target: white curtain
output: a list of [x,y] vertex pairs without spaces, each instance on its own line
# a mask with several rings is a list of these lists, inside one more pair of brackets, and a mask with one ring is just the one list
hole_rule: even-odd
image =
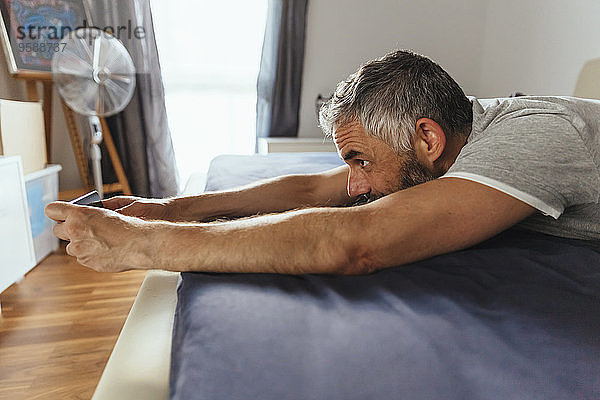
[[266,18],[266,0],[237,0],[223,1],[195,0],[151,0],[157,43],[162,70],[167,110],[182,185],[191,174],[206,171],[212,158],[220,154],[248,154],[253,152],[255,147],[256,85]]

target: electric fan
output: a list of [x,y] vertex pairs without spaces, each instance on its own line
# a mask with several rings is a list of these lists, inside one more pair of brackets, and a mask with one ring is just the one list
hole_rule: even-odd
[[71,32],[62,40],[58,51],[53,55],[52,68],[54,82],[59,93],[70,108],[76,112],[88,117],[91,134],[89,148],[95,187],[101,198],[103,197],[103,187],[101,167],[101,156],[100,145],[102,141],[102,130],[99,118],[113,115],[123,110],[131,100],[135,87],[135,68],[131,57],[124,45],[115,37],[104,31],[93,28],[81,28]]

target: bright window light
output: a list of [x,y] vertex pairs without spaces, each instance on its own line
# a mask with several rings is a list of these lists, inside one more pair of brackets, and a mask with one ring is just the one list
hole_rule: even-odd
[[194,0],[152,0],[153,17],[165,91],[167,112],[182,186],[193,173],[206,173],[211,159],[220,154],[252,154],[255,147],[256,88],[265,24],[267,0],[240,0],[220,1]]

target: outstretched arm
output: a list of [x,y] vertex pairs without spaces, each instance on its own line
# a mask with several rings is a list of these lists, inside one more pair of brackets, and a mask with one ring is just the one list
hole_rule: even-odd
[[308,209],[216,224],[176,224],[165,222],[145,222],[101,210],[58,203],[50,204],[45,212],[52,218],[62,222],[55,229],[56,236],[71,241],[66,252],[77,257],[79,262],[94,269],[113,272],[131,268],[216,272],[260,272],[294,274],[311,273],[344,274],[366,274],[387,267],[404,264],[472,246],[510,227],[534,212],[534,208],[506,194],[481,184],[457,178],[445,178],[435,180],[390,195],[366,205],[349,208],[330,208]]
[[348,169],[346,165],[320,173],[299,175],[288,175],[260,181],[246,186],[225,191],[209,192],[194,196],[179,197],[168,199],[147,199],[121,196],[102,201],[105,207],[117,211],[122,214],[147,219],[157,219],[171,221],[206,221],[220,217],[243,217],[260,214],[286,211],[299,208],[343,205],[350,201],[346,188]]
[[243,217],[260,214],[282,212],[294,209],[301,208],[324,206],[337,206],[349,201],[346,186],[348,171],[348,167],[344,165],[335,169],[315,174],[308,174],[288,175],[265,180],[232,190],[205,193],[199,196],[177,198],[174,203],[181,216],[186,220],[195,220],[199,216]]

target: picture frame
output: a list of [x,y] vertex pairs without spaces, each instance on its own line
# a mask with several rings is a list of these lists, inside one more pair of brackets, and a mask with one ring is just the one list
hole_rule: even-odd
[[0,38],[8,65],[9,74],[16,78],[36,80],[52,80],[51,62],[54,52],[61,51],[60,41],[68,33],[82,27],[89,27],[93,25],[90,15],[90,9],[86,0],[0,0],[1,26]]

